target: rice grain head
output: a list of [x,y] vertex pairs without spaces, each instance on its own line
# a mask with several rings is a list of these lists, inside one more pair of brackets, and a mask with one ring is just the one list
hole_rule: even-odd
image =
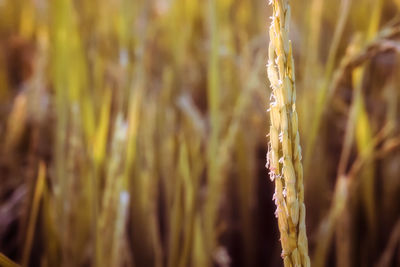
[[310,266],[310,260],[308,254],[308,245],[306,233],[303,176],[302,158],[298,128],[298,119],[295,102],[296,98],[294,67],[291,42],[288,38],[290,15],[289,0],[274,0],[269,3],[273,5],[273,12],[271,24],[269,31],[270,36],[268,70],[268,76],[272,89],[270,108],[270,141],[268,157],[271,180],[275,181],[275,190],[274,199],[277,207],[275,215],[278,219],[281,241],[284,266]]

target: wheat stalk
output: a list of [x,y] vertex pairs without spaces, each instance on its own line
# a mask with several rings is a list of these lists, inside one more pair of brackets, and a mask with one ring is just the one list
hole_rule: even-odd
[[280,231],[282,248],[282,257],[284,261],[284,266],[310,266],[305,224],[305,212],[303,178],[303,169],[301,161],[301,151],[298,128],[298,118],[295,103],[296,96],[295,83],[295,74],[291,43],[288,38],[290,15],[290,8],[288,0],[269,0],[273,7],[273,12],[270,30],[270,36],[268,70],[268,75],[272,89],[270,108],[270,140],[268,156],[268,162],[271,180],[275,180],[275,190],[274,199],[277,206],[276,214]]

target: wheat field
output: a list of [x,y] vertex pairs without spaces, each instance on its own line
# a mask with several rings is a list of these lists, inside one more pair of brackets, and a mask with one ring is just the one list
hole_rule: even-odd
[[280,266],[400,266],[400,0],[87,0],[0,0],[0,267],[33,266],[98,267],[225,267]]

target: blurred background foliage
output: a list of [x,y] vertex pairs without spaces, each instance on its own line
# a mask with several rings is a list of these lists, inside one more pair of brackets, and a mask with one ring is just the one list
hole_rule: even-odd
[[[165,266],[173,267],[198,266],[281,266],[279,237],[272,198],[274,188],[265,169],[269,122],[266,114],[270,93],[266,70],[270,8],[265,0],[0,0],[0,252],[0,266],[16,266],[12,261],[25,266]],[[300,132],[304,155],[307,226],[313,266],[400,266],[400,140],[399,129],[400,39],[399,0],[310,0],[292,2],[291,36],[296,64],[297,92]]]

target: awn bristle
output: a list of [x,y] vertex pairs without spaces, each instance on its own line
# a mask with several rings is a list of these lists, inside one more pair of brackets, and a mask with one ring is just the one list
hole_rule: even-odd
[[280,232],[282,248],[282,256],[285,266],[310,266],[310,260],[308,254],[308,248],[305,223],[305,212],[303,178],[303,169],[301,161],[301,151],[298,128],[298,118],[295,103],[296,96],[295,83],[295,74],[291,43],[288,38],[290,15],[290,8],[288,0],[274,0],[269,2],[273,5],[273,12],[270,30],[270,36],[268,70],[268,75],[272,89],[270,108],[270,144],[268,157],[271,180],[275,180],[275,190],[274,199],[277,206],[276,214]]

